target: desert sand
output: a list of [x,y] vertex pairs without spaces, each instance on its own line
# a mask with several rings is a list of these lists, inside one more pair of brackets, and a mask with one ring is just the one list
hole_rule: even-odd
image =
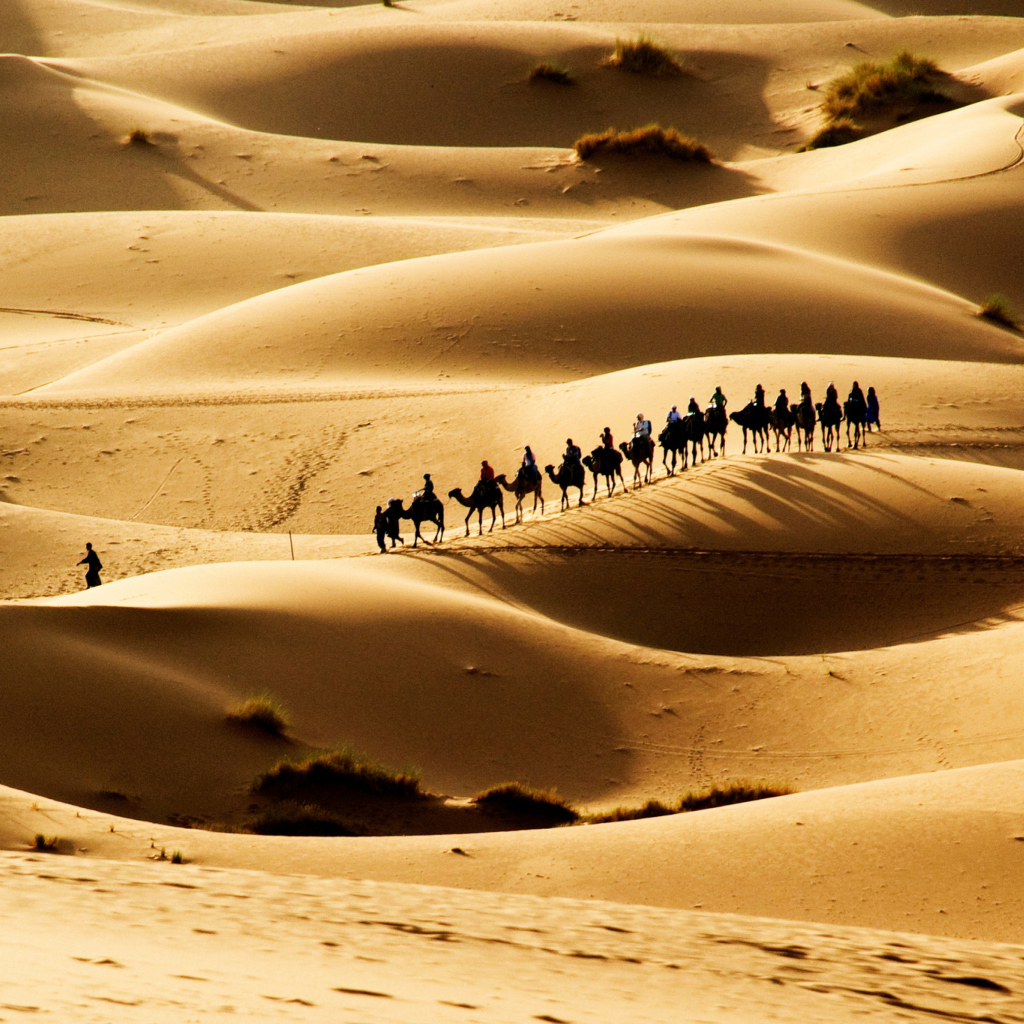
[[[1024,307],[1024,7],[1016,0],[656,0],[395,0],[394,4],[241,0],[7,0],[0,12],[0,108],[7,150],[0,171],[0,637],[0,1020],[183,1021],[243,1013],[254,1019],[384,1021],[1018,1021],[1024,988],[1024,704],[1024,333],[978,313],[993,294]],[[760,447],[732,422],[723,448],[672,474],[657,451],[649,482],[624,459],[625,491],[588,476],[582,493],[543,477],[543,506],[506,490],[496,515],[463,508],[484,459],[512,481],[527,445],[555,471],[569,437],[589,453],[606,426],[624,443],[640,411],[655,425],[721,386],[736,412],[762,383],[769,402],[859,382],[878,391],[882,424],[856,444]],[[829,82],[861,60],[886,60],[902,48],[936,61],[946,97],[851,143],[811,149]],[[417,779],[425,796],[331,795],[352,834],[310,834],[321,790],[296,790],[297,834],[257,834],[277,806],[256,780],[280,761],[340,748]],[[574,153],[580,135],[653,123],[675,127],[710,147],[712,163]],[[419,491],[427,472],[442,500],[446,529],[377,553],[374,507]],[[557,793],[584,817],[562,827],[493,812],[473,797],[506,781]],[[681,813],[597,823],[593,817],[745,782],[784,795]],[[655,78],[604,66],[617,41],[643,34],[677,55],[682,72]],[[230,720],[229,710],[261,692],[281,703],[289,720],[277,733]],[[102,586],[84,589],[86,541],[103,561]],[[566,69],[573,85],[528,79],[541,61]]]

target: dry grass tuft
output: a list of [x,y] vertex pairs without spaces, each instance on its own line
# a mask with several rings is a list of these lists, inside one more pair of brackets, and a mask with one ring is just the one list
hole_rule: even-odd
[[420,788],[420,780],[412,769],[395,771],[374,763],[347,749],[318,752],[300,761],[282,760],[267,772],[257,777],[252,787],[253,792],[282,796],[288,796],[312,789],[343,789],[365,794],[406,798],[417,798],[425,795]]
[[547,82],[562,85],[575,85],[575,79],[568,70],[549,63],[545,62],[536,65],[529,73],[528,82]]
[[251,695],[241,702],[228,708],[225,716],[228,722],[255,727],[273,736],[282,736],[291,724],[287,710],[280,701],[267,691]]
[[844,145],[864,137],[864,131],[848,118],[840,118],[821,129],[806,145],[805,150],[810,150]]
[[1020,331],[1020,324],[1014,308],[1007,298],[999,294],[993,294],[986,298],[978,309],[977,315],[996,324],[1016,331]]
[[155,146],[154,142],[146,131],[140,128],[135,128],[127,135],[123,141],[125,145],[133,146]]
[[576,141],[574,148],[581,161],[597,155],[617,154],[629,156],[663,156],[681,161],[708,164],[714,161],[713,154],[704,145],[689,137],[684,136],[674,128],[664,129],[658,124],[650,124],[641,128],[620,132],[611,127],[602,133],[585,135]]
[[263,811],[248,823],[247,830],[260,835],[324,836],[353,836],[357,834],[346,821],[336,814],[316,804],[287,801]]
[[579,813],[554,790],[541,791],[515,782],[509,782],[485,790],[475,795],[473,799],[477,806],[485,811],[509,814],[534,818],[555,824],[571,823],[579,820]]
[[686,793],[674,804],[670,806],[656,800],[650,800],[640,807],[635,808],[619,807],[610,812],[588,815],[584,821],[594,824],[642,819],[706,809],[790,794],[794,791],[787,785],[739,781],[721,785],[717,784],[700,791]]
[[631,40],[617,39],[614,52],[602,61],[603,66],[614,68],[631,73],[655,77],[665,77],[679,75],[683,70],[681,63],[671,52],[657,44],[649,36],[641,35]]
[[58,852],[60,841],[59,836],[47,837],[40,833],[35,836],[34,843],[34,849],[39,852],[54,853]]
[[940,72],[936,62],[926,58],[919,58],[903,50],[886,63],[867,61],[859,63],[847,72],[828,83],[822,107],[823,111],[830,121],[875,113],[903,105],[949,103],[949,98],[935,89],[935,81]]

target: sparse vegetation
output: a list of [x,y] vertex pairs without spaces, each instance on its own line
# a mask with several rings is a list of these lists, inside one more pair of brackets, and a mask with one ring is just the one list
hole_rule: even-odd
[[650,800],[638,808],[619,807],[609,812],[586,816],[585,821],[592,824],[641,819],[713,808],[790,794],[794,791],[788,785],[738,781],[720,785],[716,784],[702,790],[689,792],[680,797],[678,802],[670,806],[656,800]]
[[629,156],[663,156],[681,161],[707,164],[713,162],[713,154],[704,145],[689,137],[684,136],[674,128],[663,129],[659,124],[650,124],[641,128],[620,132],[611,127],[602,133],[585,135],[577,140],[574,147],[577,154],[582,161],[598,155],[617,154]]
[[255,727],[273,736],[282,736],[291,724],[287,710],[278,699],[268,692],[264,692],[251,695],[241,702],[228,708],[225,716],[229,722]]
[[572,823],[579,819],[579,813],[554,790],[541,791],[513,781],[492,787],[477,794],[473,798],[476,805],[486,812],[530,817],[553,824]]
[[528,82],[547,82],[562,85],[575,85],[575,80],[570,71],[547,62],[543,62],[536,65],[530,72],[528,78]]
[[184,858],[182,853],[179,849],[172,852],[171,863],[180,865],[184,863]]
[[837,146],[846,144],[864,137],[864,131],[848,118],[840,118],[821,129],[807,144],[805,149],[810,150]]
[[137,146],[154,146],[155,144],[146,131],[140,128],[135,128],[128,134],[124,140],[124,145]]
[[264,835],[329,836],[353,836],[357,834],[346,821],[336,814],[316,804],[301,804],[289,801],[267,808],[248,823],[248,830],[254,833]]
[[57,853],[60,842],[59,836],[47,837],[40,833],[35,836],[34,845],[34,849],[39,852]]
[[828,83],[822,108],[829,121],[871,114],[901,105],[947,103],[950,99],[935,89],[935,80],[940,73],[936,62],[926,58],[919,58],[903,50],[886,63],[867,61],[859,63],[847,72]]
[[641,35],[634,39],[628,40],[618,39],[613,53],[602,62],[604,66],[614,68],[634,74],[656,77],[678,76],[683,70],[681,63],[672,53],[658,44],[649,36]]
[[937,85],[945,74],[932,59],[916,57],[904,49],[887,62],[863,61],[825,85],[821,110],[826,122],[804,149],[811,149],[842,145],[871,133],[863,121],[875,121],[874,130],[934,112],[939,108],[955,105],[953,100],[938,89]]
[[342,789],[371,795],[411,798],[423,796],[418,775],[411,769],[396,771],[374,763],[351,750],[345,748],[316,753],[300,761],[282,760],[267,772],[257,777],[252,787],[254,793],[289,796],[315,789]]
[[979,306],[977,315],[996,324],[1016,331],[1020,330],[1020,324],[1016,312],[1007,298],[999,294],[993,294],[986,298],[983,303]]

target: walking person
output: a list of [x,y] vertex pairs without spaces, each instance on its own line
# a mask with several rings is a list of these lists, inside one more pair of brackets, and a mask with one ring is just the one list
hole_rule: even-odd
[[867,429],[871,430],[873,425],[880,430],[880,414],[879,401],[876,393],[874,387],[869,387],[866,400],[867,411],[866,418]]
[[88,589],[99,586],[102,584],[99,574],[103,566],[91,543],[86,543],[87,554],[77,565],[87,565],[85,581]]
[[378,505],[375,513],[372,530],[376,535],[376,540],[381,553],[386,553],[387,549],[385,544],[388,528],[388,521],[382,509],[382,506]]

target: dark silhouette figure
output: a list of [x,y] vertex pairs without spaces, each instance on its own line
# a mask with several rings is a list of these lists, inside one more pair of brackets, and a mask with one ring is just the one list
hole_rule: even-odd
[[388,521],[386,515],[382,510],[382,506],[377,505],[372,530],[376,535],[376,539],[381,553],[386,553],[386,540],[388,529]]
[[99,574],[103,567],[98,556],[94,551],[91,543],[86,543],[87,554],[77,565],[87,565],[87,570],[85,580],[87,588],[99,587],[102,583]]
[[802,448],[807,451],[813,451],[814,431],[817,420],[817,414],[808,392],[805,399],[801,401],[798,405],[794,403],[791,408],[797,429],[798,451]]
[[[432,492],[428,493],[421,493],[414,497],[409,509],[405,509],[403,499],[393,499],[394,514],[400,519],[410,519],[414,522],[415,532],[412,548],[416,548],[420,539],[427,543],[438,543],[443,540],[444,528],[444,507],[441,501]],[[437,528],[433,542],[428,541],[421,533],[421,525],[425,522],[433,522]]]
[[837,395],[834,388],[830,384],[825,403],[815,403],[822,430],[823,445],[826,452],[830,452],[834,443],[838,452],[840,441],[839,427],[843,417],[843,412],[839,405]]
[[619,447],[622,453],[630,460],[634,467],[634,476],[633,480],[634,490],[646,483],[650,483],[653,470],[653,462],[655,450],[655,443],[649,434],[639,433],[628,443],[620,443]]
[[387,526],[387,535],[391,542],[391,547],[394,548],[396,542],[404,544],[404,540],[400,534],[400,521],[402,517],[402,504],[401,500],[392,498],[388,501],[386,510],[384,514]]
[[[861,443],[866,444],[866,432],[867,404],[866,400],[858,382],[854,381],[848,398],[844,405],[844,411],[847,424],[847,447],[858,448]],[[850,436],[852,426],[853,430],[853,441],[852,446]]]
[[741,410],[730,414],[729,419],[742,427],[743,431],[743,453],[746,453],[748,430],[753,436],[754,453],[767,449],[769,445],[769,412],[764,405],[758,406],[752,401]]
[[[668,421],[657,439],[663,450],[663,465],[669,476],[673,476],[676,470],[677,462],[677,452],[683,470],[687,469],[689,435],[689,417]],[[670,453],[672,458],[671,468],[667,463]]]
[[515,523],[521,523],[523,514],[523,501],[526,495],[533,493],[534,497],[533,509],[535,513],[539,500],[542,515],[544,511],[544,501],[542,491],[542,480],[527,471],[526,467],[521,467],[510,485],[504,473],[496,477],[496,482],[506,490],[514,493],[516,497],[515,512],[516,516]]
[[881,430],[880,423],[880,416],[879,401],[875,391],[874,387],[869,387],[866,399],[867,410],[866,419],[866,424],[868,431],[872,430],[873,426]]
[[723,395],[723,402],[711,405],[704,414],[704,433],[707,438],[710,456],[715,457],[719,454],[717,448],[717,438],[721,436],[721,456],[725,455],[725,438],[728,422]]

